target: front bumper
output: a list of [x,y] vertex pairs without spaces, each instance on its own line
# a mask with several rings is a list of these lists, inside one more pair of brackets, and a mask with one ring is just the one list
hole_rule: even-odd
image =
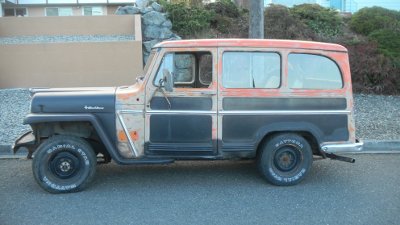
[[28,149],[28,154],[27,158],[31,158],[34,150],[36,147],[36,142],[35,137],[32,131],[29,131],[18,138],[12,146],[12,151],[13,149],[14,155],[20,148],[24,147]]
[[321,150],[326,153],[347,153],[360,152],[363,150],[363,146],[364,144],[362,141],[356,140],[356,143],[330,143],[322,144],[321,146]]

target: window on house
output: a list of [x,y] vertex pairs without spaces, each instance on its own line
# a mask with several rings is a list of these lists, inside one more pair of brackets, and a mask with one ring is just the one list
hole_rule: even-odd
[[72,8],[70,7],[49,7],[47,8],[46,9],[46,16],[71,16],[73,15]]
[[84,6],[83,9],[83,14],[84,16],[88,16],[103,15],[103,8],[100,6]]
[[178,53],[167,53],[164,57],[158,71],[153,83],[157,86],[159,85],[159,81],[163,78],[163,72],[165,68],[174,75],[174,87],[179,88],[207,88],[212,82],[213,71],[212,70],[212,57],[211,53],[207,52],[180,52]]
[[289,88],[308,89],[338,89],[342,88],[343,84],[341,73],[336,63],[332,60],[324,56],[319,55],[307,54],[298,54],[293,53],[289,54],[288,61],[288,82]]
[[281,59],[279,53],[269,52],[225,52],[223,55],[223,76],[222,74],[223,86],[226,88],[277,88],[280,86],[281,76]]
[[5,8],[4,11],[4,16],[27,16],[27,8]]

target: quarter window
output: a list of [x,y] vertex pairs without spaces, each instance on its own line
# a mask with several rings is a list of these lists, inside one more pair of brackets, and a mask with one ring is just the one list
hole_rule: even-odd
[[281,59],[279,53],[267,52],[225,52],[223,55],[223,86],[226,88],[277,88],[280,86],[281,76]]
[[294,54],[289,54],[288,61],[288,82],[289,88],[308,89],[338,89],[342,88],[343,84],[342,77],[339,69],[336,63],[332,60],[324,56],[319,55],[307,54]]

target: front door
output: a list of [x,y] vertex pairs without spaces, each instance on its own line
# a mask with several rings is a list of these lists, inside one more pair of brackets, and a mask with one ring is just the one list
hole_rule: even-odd
[[[194,51],[183,51],[180,49],[164,49],[160,54],[158,68],[151,77],[147,86],[146,94],[148,101],[146,108],[146,122],[149,128],[146,132],[146,153],[149,155],[160,155],[180,157],[205,157],[215,155],[217,148],[217,76],[215,76],[216,70],[216,50],[207,48]],[[158,88],[162,79],[164,70],[168,70],[174,76],[174,87],[172,92],[167,92],[162,88]]]

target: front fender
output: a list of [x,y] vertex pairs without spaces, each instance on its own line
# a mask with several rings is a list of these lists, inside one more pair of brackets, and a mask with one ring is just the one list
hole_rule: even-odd
[[96,115],[90,114],[84,114],[60,113],[55,114],[28,114],[24,120],[24,124],[34,125],[36,124],[50,122],[77,122],[81,121],[90,122],[96,131],[103,143],[111,157],[116,163],[126,165],[133,164],[169,163],[173,161],[169,159],[153,160],[152,159],[148,160],[144,159],[140,160],[134,160],[125,158],[120,155],[117,150],[114,144],[108,136],[104,128],[100,122]]

